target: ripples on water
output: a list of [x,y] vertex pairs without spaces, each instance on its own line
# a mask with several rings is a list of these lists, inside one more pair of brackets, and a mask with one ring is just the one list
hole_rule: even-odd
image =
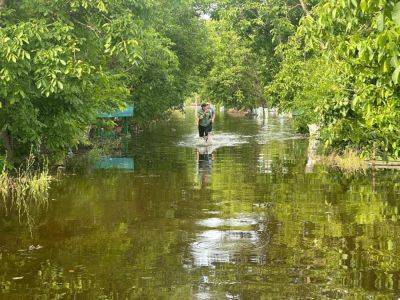
[[210,134],[210,142],[205,142],[203,138],[199,138],[198,134],[194,133],[185,136],[182,141],[178,142],[178,146],[193,148],[210,146],[215,150],[222,147],[233,147],[235,146],[249,143],[249,138],[252,136],[243,136],[227,133],[219,132],[214,134],[214,133]]
[[196,266],[212,266],[216,263],[228,263],[243,262],[240,253],[246,250],[248,257],[247,262],[257,263],[263,255],[261,249],[257,250],[261,245],[257,231],[253,229],[258,223],[258,216],[253,216],[239,215],[235,218],[224,219],[218,218],[209,218],[197,222],[198,226],[208,228],[197,235],[196,242],[192,243],[191,248],[192,254],[194,258],[193,264]]
[[[132,172],[114,169],[91,171],[83,175],[67,176],[52,187],[50,208],[35,215],[35,227],[33,239],[15,216],[2,216],[0,226],[0,291],[3,298],[39,298],[126,299],[278,299],[363,298],[392,299],[398,297],[400,289],[400,223],[399,219],[400,177],[395,171],[371,172],[364,174],[343,174],[338,171],[308,164],[308,141],[293,132],[289,119],[271,117],[264,121],[218,115],[212,145],[208,147],[199,146],[192,110],[185,115],[176,115],[171,122],[151,128],[132,140],[131,151],[125,154]],[[37,244],[44,248],[29,247]]]
[[269,142],[274,141],[282,141],[289,140],[304,139],[305,137],[304,135],[296,134],[289,128],[287,126],[288,119],[280,118],[278,124],[264,124],[261,128],[259,133],[255,135],[257,143],[263,145]]

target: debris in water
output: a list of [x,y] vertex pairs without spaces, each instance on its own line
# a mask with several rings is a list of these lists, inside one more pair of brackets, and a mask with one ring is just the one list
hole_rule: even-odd
[[14,277],[11,279],[15,280],[19,280],[23,279],[23,276],[19,277]]
[[28,251],[38,250],[44,247],[40,245],[34,246],[35,245],[30,245],[28,249],[30,250]]

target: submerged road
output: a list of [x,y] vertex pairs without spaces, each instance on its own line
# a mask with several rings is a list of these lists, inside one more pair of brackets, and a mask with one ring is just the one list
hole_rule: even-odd
[[[80,175],[68,176],[52,186],[50,206],[31,214],[35,224],[32,239],[25,226],[15,218],[4,218],[0,226],[1,256],[1,289],[3,297],[70,297],[116,299],[224,299],[349,298],[380,297],[389,299],[399,296],[400,267],[399,174],[393,171],[349,175],[317,165],[308,164],[308,140],[295,134],[290,119],[269,116],[264,120],[218,115],[215,125],[214,142],[208,149],[196,147],[197,137],[193,110],[184,114],[176,113],[170,121],[156,125],[138,136],[133,137],[128,151],[116,159],[119,170],[89,170]],[[43,248],[28,250],[30,244],[39,245]]]

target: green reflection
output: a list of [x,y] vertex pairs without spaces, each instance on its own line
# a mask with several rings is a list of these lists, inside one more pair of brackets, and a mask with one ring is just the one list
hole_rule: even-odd
[[[75,297],[92,298],[159,298],[178,299],[201,298],[242,298],[246,299],[271,298],[360,298],[371,297],[391,299],[399,294],[400,266],[399,251],[400,244],[399,223],[400,173],[393,171],[369,171],[365,174],[345,174],[320,166],[306,167],[308,156],[308,141],[292,133],[290,120],[270,116],[265,122],[219,115],[215,125],[215,136],[241,138],[246,142],[232,146],[221,145],[204,154],[194,146],[183,147],[180,142],[195,134],[194,114],[190,109],[185,115],[178,114],[168,123],[158,124],[133,139],[131,156],[135,162],[135,171],[97,170],[83,175],[67,177],[53,185],[47,210],[37,215],[32,238],[18,223],[18,219],[4,218],[0,229],[1,253],[1,290],[5,298],[35,296],[39,298]],[[41,249],[28,250],[30,245],[42,245]]]

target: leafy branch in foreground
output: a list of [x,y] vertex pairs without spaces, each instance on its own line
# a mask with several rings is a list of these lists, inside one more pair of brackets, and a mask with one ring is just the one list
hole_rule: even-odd
[[290,43],[295,44],[295,52],[287,46],[283,53],[283,64],[272,85],[268,87],[267,92],[279,106],[288,106],[294,109],[303,109],[308,116],[322,125],[322,136],[328,149],[342,149],[351,148],[361,152],[364,157],[399,157],[400,115],[399,77],[400,69],[398,58],[400,54],[399,42],[400,36],[400,4],[389,1],[352,1],[330,0],[323,1],[312,10],[310,15],[303,19]]

